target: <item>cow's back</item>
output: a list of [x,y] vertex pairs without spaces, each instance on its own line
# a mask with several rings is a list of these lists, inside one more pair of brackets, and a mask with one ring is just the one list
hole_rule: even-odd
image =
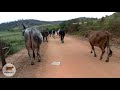
[[29,49],[29,48],[33,49],[34,48],[39,47],[40,43],[41,45],[43,38],[42,40],[42,36],[39,30],[33,28],[30,28],[26,29],[24,34],[26,47]]
[[105,32],[103,31],[94,31],[90,33],[89,38],[89,42],[95,46],[99,46],[106,43],[107,39],[107,36]]
[[40,31],[36,29],[32,29],[32,36],[33,40],[32,40],[34,47],[40,47],[38,46],[42,43],[43,39],[42,35]]

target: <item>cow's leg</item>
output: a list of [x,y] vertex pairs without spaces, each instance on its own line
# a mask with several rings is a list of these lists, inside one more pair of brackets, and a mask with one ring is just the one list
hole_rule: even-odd
[[105,48],[103,47],[101,47],[102,52],[100,58],[101,61],[105,52]]
[[92,53],[92,50],[89,52]]
[[64,39],[65,35],[63,35],[63,42],[64,44]]
[[108,54],[106,61],[104,62],[109,62],[109,58],[110,56]]
[[47,35],[46,37],[46,41],[48,42]]
[[91,54],[93,49],[94,55],[94,57],[97,57],[94,46],[90,43],[92,49],[91,51]]
[[109,62],[109,56],[110,58],[112,56],[112,52],[110,48],[109,47],[107,48],[109,52],[108,53],[107,58],[105,62]]
[[54,39],[54,35],[53,33],[53,37]]
[[109,62],[109,56],[108,54],[107,59],[105,62]]
[[64,43],[63,36],[62,37],[62,43]]
[[41,59],[40,52],[39,48],[37,48],[37,55],[38,61],[39,63]]
[[28,50],[28,54],[31,61],[31,65],[34,65],[33,59],[32,55],[33,57],[32,52],[31,50]]
[[60,36],[61,38],[61,43],[62,41],[62,35]]
[[92,51],[92,44],[90,42],[91,48],[91,49],[90,53],[94,53]]
[[33,49],[33,57],[35,61],[35,53]]
[[43,37],[43,43],[44,41],[44,35]]
[[94,57],[97,57],[94,46],[92,48],[94,52]]

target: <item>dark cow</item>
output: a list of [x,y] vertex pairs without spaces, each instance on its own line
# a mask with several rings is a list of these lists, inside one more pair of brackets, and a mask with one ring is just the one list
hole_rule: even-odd
[[64,30],[60,30],[59,33],[61,40],[62,43],[64,43],[65,31]]
[[45,37],[47,42],[48,42],[48,32],[47,31],[43,31],[42,33],[41,31],[43,38],[43,43],[45,40],[44,41]]
[[107,31],[91,31],[88,35],[89,41],[92,49],[91,52],[91,54],[93,49],[94,53],[94,57],[96,57],[97,56],[95,52],[94,46],[95,46],[99,47],[102,51],[102,53],[100,57],[100,60],[102,60],[103,56],[104,52],[105,54],[105,49],[107,46],[107,53],[108,53],[107,57],[106,62],[109,62],[109,57],[113,56],[112,55],[112,50],[110,48],[109,42],[111,38],[111,33]]
[[41,58],[40,55],[40,51],[39,53],[40,46],[43,40],[42,34],[41,34],[39,30],[33,27],[31,28],[26,28],[22,23],[24,30],[23,29],[23,34],[25,41],[26,49],[28,50],[28,54],[31,60],[31,65],[33,65],[34,64],[33,59],[34,58],[35,60],[35,54],[37,54],[37,58],[39,63]]
[[52,30],[49,30],[49,32],[50,38],[52,34]]

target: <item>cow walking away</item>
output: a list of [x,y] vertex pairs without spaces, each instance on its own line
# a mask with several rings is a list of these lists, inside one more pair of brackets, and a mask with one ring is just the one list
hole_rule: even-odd
[[64,30],[60,30],[59,32],[60,38],[62,43],[64,43],[65,31]]
[[48,42],[48,31],[43,31],[42,33],[41,31],[43,38],[43,43],[45,40],[44,39],[46,38],[46,42]]
[[49,30],[49,32],[50,38],[52,34],[52,30]]
[[29,56],[31,61],[31,65],[35,65],[34,64],[33,58],[35,61],[35,55],[37,55],[38,62],[40,62],[41,58],[40,55],[40,51],[39,53],[40,49],[40,45],[42,44],[43,38],[41,32],[37,29],[33,27],[31,28],[26,28],[22,23],[23,27],[24,31],[23,29],[23,34],[25,41],[26,49],[28,50],[28,54]]
[[52,30],[52,37],[55,38],[55,30]]
[[94,46],[95,46],[99,47],[102,51],[100,58],[101,61],[105,52],[105,48],[107,47],[107,55],[108,53],[107,58],[105,62],[109,62],[109,57],[113,56],[112,55],[112,50],[110,48],[109,42],[111,38],[111,33],[107,31],[91,31],[86,37],[88,36],[90,45],[91,45],[92,51],[91,49],[91,53],[94,52],[94,57],[96,57],[97,56],[95,50]]

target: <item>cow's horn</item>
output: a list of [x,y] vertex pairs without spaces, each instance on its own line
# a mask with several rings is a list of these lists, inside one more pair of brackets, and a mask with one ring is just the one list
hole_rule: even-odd
[[22,23],[23,27],[23,29],[26,29],[25,25]]

